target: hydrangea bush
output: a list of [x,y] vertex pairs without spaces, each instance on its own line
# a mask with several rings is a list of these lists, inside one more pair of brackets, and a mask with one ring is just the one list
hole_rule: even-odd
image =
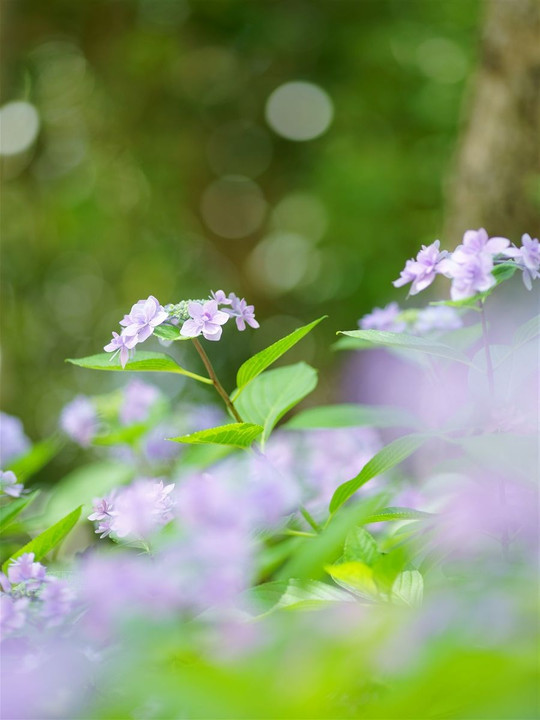
[[[332,350],[362,352],[369,362],[373,348],[389,353],[398,367],[415,367],[418,379],[409,392],[414,402],[392,405],[345,403],[293,410],[317,385],[317,371],[306,363],[272,366],[325,318],[320,318],[282,338],[244,362],[238,370],[235,390],[227,393],[216,373],[204,343],[235,342],[226,324],[241,332],[259,328],[252,305],[219,289],[205,298],[162,305],[154,295],[135,303],[101,354],[69,361],[81,367],[103,371],[181,374],[209,390],[207,404],[172,403],[157,386],[133,376],[121,389],[107,395],[74,398],[59,414],[60,435],[32,445],[18,419],[2,414],[2,471],[0,478],[3,565],[1,575],[2,707],[5,718],[533,718],[538,713],[537,552],[538,353],[539,315],[509,329],[485,310],[489,296],[519,271],[528,291],[540,276],[539,241],[524,234],[520,248],[481,229],[468,232],[452,254],[433,242],[408,261],[395,286],[410,284],[410,295],[420,294],[440,275],[451,280],[450,299],[403,310],[395,301],[360,318],[357,329],[342,331]],[[67,441],[83,447],[87,463],[40,495],[33,476]],[[202,368],[196,373],[174,359],[175,342],[189,343]],[[404,377],[400,372],[380,376],[397,400]],[[436,422],[421,412],[419,396],[439,405]],[[154,336],[168,352],[139,349]]]

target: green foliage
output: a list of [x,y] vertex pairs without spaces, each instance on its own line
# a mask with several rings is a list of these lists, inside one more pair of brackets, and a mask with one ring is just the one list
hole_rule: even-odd
[[295,415],[285,426],[289,429],[301,430],[310,429],[326,429],[364,426],[381,428],[396,427],[416,427],[419,423],[411,414],[399,408],[351,404],[341,404],[310,408]]
[[168,341],[183,341],[190,340],[190,338],[180,335],[180,327],[168,324],[163,324],[155,327],[153,334],[159,338]]
[[355,527],[348,535],[345,541],[343,555],[343,561],[346,562],[360,561],[371,567],[379,555],[377,543],[374,537],[362,527]]
[[16,459],[8,463],[6,468],[14,472],[20,482],[24,482],[38,472],[56,456],[63,444],[62,440],[57,436],[52,437],[34,444],[27,453]]
[[244,388],[242,394],[234,402],[240,414],[245,420],[263,426],[264,430],[262,438],[263,443],[267,440],[272,430],[279,420],[314,389],[317,383],[317,371],[305,363],[301,362],[296,364],[267,371],[255,378]]
[[397,507],[389,507],[381,510],[375,514],[368,517],[363,523],[367,524],[397,520],[420,520],[425,519],[427,520],[434,517],[435,514],[407,508]]
[[382,449],[365,465],[357,476],[339,486],[334,493],[330,505],[330,511],[334,513],[362,486],[371,479],[391,469],[407,458],[426,442],[429,436],[420,434],[410,434],[397,439]]
[[261,584],[253,588],[249,593],[249,599],[255,602],[256,606],[261,608],[265,613],[273,612],[279,609],[310,610],[320,609],[337,602],[352,602],[351,594],[345,593],[331,585],[316,581],[302,581],[294,579],[285,581],[275,581]]
[[45,557],[49,552],[58,546],[74,527],[78,521],[82,510],[82,505],[74,510],[45,531],[38,535],[8,558],[2,566],[4,572],[6,573],[9,563],[13,560],[26,553],[34,553],[34,560],[38,561]]
[[292,332],[250,358],[242,364],[237,373],[237,389],[233,395],[233,401],[246,386],[296,344],[327,316],[323,316],[312,322]]
[[170,439],[181,443],[194,444],[206,444],[230,446],[244,449],[249,447],[263,431],[263,426],[250,423],[232,423],[226,425],[196,432],[186,435]]
[[424,583],[422,574],[417,570],[403,570],[396,578],[392,586],[391,593],[391,597],[392,601],[412,607],[418,607],[422,605],[423,595]]
[[[400,333],[372,330],[356,330],[352,331],[340,331],[341,334],[359,341],[358,349],[365,348],[367,343],[371,346],[380,346],[393,348],[414,350],[423,353],[459,362],[470,366],[471,362],[465,355],[448,345],[419,337]],[[349,343],[342,349],[351,349],[355,346]],[[336,347],[340,350],[340,345],[336,342]]]
[[168,355],[143,351],[137,351],[133,359],[129,361],[123,369],[118,356],[114,357],[107,353],[102,353],[83,358],[75,359],[67,359],[66,361],[78,366],[89,369],[110,371],[129,372],[133,371],[138,372],[160,372],[180,374],[207,384],[212,384],[211,380],[193,373],[183,368],[172,358]]
[[12,521],[27,507],[34,501],[39,494],[39,490],[32,493],[12,500],[4,505],[0,506],[0,534],[4,533]]

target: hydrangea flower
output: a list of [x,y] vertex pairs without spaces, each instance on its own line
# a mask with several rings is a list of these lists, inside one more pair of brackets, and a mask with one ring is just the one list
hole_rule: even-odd
[[452,279],[451,292],[451,298],[455,301],[469,298],[480,292],[485,292],[497,283],[492,273],[494,265],[492,256],[487,253],[474,254],[470,253],[463,253],[458,256],[459,262],[453,257],[446,260],[444,266],[444,274]]
[[427,246],[423,245],[421,250],[417,254],[416,260],[412,259],[408,260],[398,279],[393,282],[394,287],[400,287],[411,282],[412,284],[409,294],[414,295],[427,288],[434,280],[436,276],[440,271],[440,265],[443,260],[448,257],[448,251],[440,251],[440,241],[436,240],[431,245]]
[[445,306],[435,306],[425,308],[418,313],[413,329],[416,333],[423,334],[436,330],[446,331],[460,328],[463,324],[460,316],[454,308]]
[[14,458],[19,457],[29,450],[31,443],[28,437],[25,435],[22,422],[17,418],[6,413],[0,412],[0,466],[4,465]]
[[168,317],[168,313],[154,296],[150,295],[146,300],[140,300],[132,306],[130,313],[123,318],[120,323],[124,328],[127,336],[136,336],[136,342],[140,343],[145,341],[154,331],[155,327],[163,323]]
[[4,638],[8,634],[24,627],[26,623],[27,611],[30,600],[25,597],[14,598],[5,592],[0,595],[0,638]]
[[229,305],[232,303],[232,299],[226,295],[223,290],[218,290],[216,291],[211,291],[211,299],[215,300],[219,304],[225,305]]
[[224,310],[233,317],[235,318],[236,324],[239,331],[243,331],[246,327],[246,323],[251,327],[255,329],[261,327],[255,318],[253,305],[247,305],[245,298],[239,299],[234,293],[230,293],[229,297],[231,304],[231,309]]
[[35,553],[25,553],[18,558],[11,561],[8,568],[7,575],[9,582],[13,585],[24,583],[27,591],[35,591],[41,586],[45,579],[46,569],[40,562],[34,562]]
[[538,239],[532,237],[528,234],[522,235],[522,246],[519,248],[515,247],[509,248],[503,252],[508,257],[513,258],[523,271],[523,282],[528,290],[532,290],[532,280],[540,278],[540,244]]
[[452,260],[459,263],[466,262],[470,256],[486,255],[492,257],[498,254],[503,253],[510,244],[508,239],[500,237],[489,238],[487,231],[483,228],[476,230],[467,230],[464,234],[462,244],[458,246],[452,254]]
[[0,495],[4,494],[16,498],[20,497],[24,489],[24,485],[17,482],[16,474],[11,471],[0,471]]
[[398,333],[405,331],[407,324],[402,320],[397,320],[402,311],[397,302],[393,302],[382,308],[374,308],[371,313],[364,315],[358,322],[360,328],[364,330],[373,330],[386,331]]
[[122,405],[120,411],[120,420],[122,424],[127,425],[138,422],[145,422],[148,418],[149,412],[160,396],[159,390],[154,386],[137,379],[133,379],[124,389]]
[[126,330],[119,334],[113,330],[112,339],[103,349],[107,352],[111,352],[114,353],[110,360],[112,360],[119,352],[120,362],[123,369],[134,352],[133,350],[138,341],[136,333],[129,335]]
[[183,337],[196,337],[202,334],[205,339],[212,341],[217,341],[221,338],[222,330],[222,326],[228,321],[229,316],[226,312],[220,311],[216,300],[210,300],[202,304],[195,302],[189,302],[188,308],[190,319],[186,320],[183,325],[180,332]]
[[75,598],[75,594],[72,588],[65,581],[58,578],[51,577],[47,577],[41,593],[40,598],[42,605],[40,614],[46,621],[49,626],[58,625],[72,609]]
[[97,413],[93,404],[85,395],[79,395],[72,401],[63,408],[60,418],[60,425],[66,434],[83,447],[88,447],[97,433],[98,423]]
[[95,498],[93,501],[93,510],[92,514],[88,516],[88,520],[99,522],[95,533],[100,533],[100,538],[103,538],[110,534],[112,527],[113,518],[117,515],[113,508],[112,496],[107,498]]

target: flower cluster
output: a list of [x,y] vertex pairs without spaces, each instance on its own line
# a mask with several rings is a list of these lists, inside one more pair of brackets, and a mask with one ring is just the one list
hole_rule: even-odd
[[69,403],[63,408],[60,417],[60,427],[70,438],[83,447],[88,447],[97,433],[98,429],[98,416],[93,402],[87,397],[83,395],[78,395]]
[[442,332],[461,328],[463,323],[460,316],[454,308],[445,306],[435,306],[422,309],[401,309],[395,301],[382,308],[374,308],[371,313],[365,315],[358,322],[360,328],[364,330],[377,330],[398,333],[405,332],[422,335],[437,331]]
[[151,295],[145,300],[139,300],[132,308],[129,314],[125,315],[120,324],[123,328],[120,334],[113,331],[113,339],[103,348],[107,352],[114,353],[112,357],[119,355],[121,366],[124,367],[132,356],[136,345],[145,341],[152,335],[157,327],[165,323],[176,327],[182,323],[180,334],[186,338],[194,338],[201,335],[209,341],[217,341],[221,339],[223,325],[233,316],[239,331],[246,330],[246,324],[253,328],[258,328],[259,324],[255,318],[254,305],[248,305],[244,298],[239,298],[232,292],[227,296],[222,289],[211,293],[210,299],[196,300],[183,300],[176,304],[161,305],[157,299]]
[[0,604],[1,608],[0,619],[1,638],[27,627],[31,623],[41,627],[47,627],[59,624],[72,609],[75,595],[73,591],[64,580],[47,575],[47,568],[35,560],[35,553],[26,553],[10,562],[6,575],[0,572]]
[[451,298],[455,301],[467,299],[479,293],[488,291],[497,283],[492,271],[496,264],[513,260],[518,268],[523,271],[523,279],[527,288],[531,290],[532,280],[540,277],[540,242],[526,234],[522,238],[522,248],[511,247],[508,239],[500,237],[490,237],[484,228],[466,231],[462,243],[451,253],[440,249],[439,239],[427,247],[423,245],[416,258],[408,260],[398,279],[393,282],[395,288],[411,283],[410,295],[414,295],[427,288],[439,274],[452,279]]
[[163,481],[148,479],[139,479],[129,486],[118,490],[107,498],[94,498],[93,513],[88,516],[89,520],[97,522],[96,532],[103,538],[112,533],[116,538],[147,539],[152,532],[168,523],[172,519],[173,501],[170,494],[175,487],[174,483],[164,486]]

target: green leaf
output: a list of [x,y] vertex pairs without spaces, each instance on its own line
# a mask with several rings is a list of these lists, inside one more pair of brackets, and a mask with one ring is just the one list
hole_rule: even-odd
[[181,341],[190,340],[191,338],[180,335],[180,327],[168,324],[163,324],[158,326],[154,330],[154,335],[164,340],[169,341]]
[[367,531],[361,527],[357,527],[350,531],[345,542],[343,557],[344,562],[360,561],[369,566],[373,564],[379,555],[379,550],[375,538]]
[[103,353],[77,359],[68,359],[65,361],[84,368],[99,370],[127,372],[133,371],[140,372],[164,372],[180,374],[207,384],[212,384],[211,380],[184,369],[171,357],[164,354],[141,351],[137,351],[133,358],[126,365],[123,369],[118,356],[113,358],[110,353]]
[[79,519],[82,509],[81,505],[55,524],[33,539],[10,557],[2,566],[5,573],[8,566],[11,561],[26,553],[34,553],[35,561],[39,561],[61,542],[73,528]]
[[168,438],[177,442],[191,444],[208,444],[232,446],[239,448],[248,448],[263,431],[263,427],[259,424],[255,424],[247,423],[233,423],[213,428],[200,431],[174,438]]
[[330,503],[330,510],[332,514],[362,486],[371,479],[387,471],[400,463],[413,453],[428,439],[429,435],[415,434],[410,434],[397,439],[382,449],[365,465],[357,476],[339,486],[334,493]]
[[7,504],[0,507],[0,532],[4,531],[12,520],[24,510],[39,495],[39,491],[36,491],[31,494],[14,499]]
[[429,519],[437,516],[436,514],[407,508],[397,507],[387,507],[365,519],[364,524],[367,524],[397,520],[416,520]]
[[336,602],[353,602],[352,596],[329,584],[317,581],[303,581],[296,579],[291,579],[287,581],[275,581],[262,584],[250,589],[249,598],[255,602],[266,614],[280,609],[295,610],[317,609]]
[[251,381],[242,394],[235,402],[238,411],[245,420],[264,426],[263,443],[269,436],[272,430],[281,417],[304,398],[317,386],[317,372],[310,366],[305,363],[301,362],[296,364],[268,371]]
[[392,407],[349,404],[340,404],[310,408],[293,417],[286,425],[286,429],[324,429],[365,426],[382,428],[391,427],[416,427],[419,423],[413,416],[401,409]]
[[450,346],[437,342],[419,337],[402,333],[393,333],[384,331],[370,330],[356,330],[352,331],[340,331],[341,334],[359,341],[364,348],[367,341],[371,346],[378,346],[415,350],[427,354],[463,363],[470,366],[472,363],[464,354]]
[[391,599],[394,603],[401,604],[416,608],[422,606],[424,582],[422,574],[417,570],[403,570],[396,578],[392,586],[391,593]]
[[537,315],[526,322],[516,330],[513,339],[513,346],[520,346],[525,344],[536,338],[540,335],[540,315]]
[[247,385],[290,349],[296,344],[327,316],[323,316],[309,324],[297,329],[288,335],[274,343],[252,357],[242,364],[237,373],[237,389],[233,397],[233,401]]
[[127,444],[132,445],[144,435],[150,427],[149,423],[139,423],[114,429],[109,432],[98,435],[93,438],[92,443],[95,445],[108,446],[120,444]]
[[6,468],[14,472],[19,481],[24,481],[35,474],[45,466],[58,452],[63,444],[62,440],[57,436],[52,437],[34,444],[28,452],[7,464]]
[[378,590],[374,579],[372,567],[360,561],[352,561],[329,566],[325,569],[335,582],[346,589],[350,590],[361,596],[370,599],[375,599],[378,595]]

